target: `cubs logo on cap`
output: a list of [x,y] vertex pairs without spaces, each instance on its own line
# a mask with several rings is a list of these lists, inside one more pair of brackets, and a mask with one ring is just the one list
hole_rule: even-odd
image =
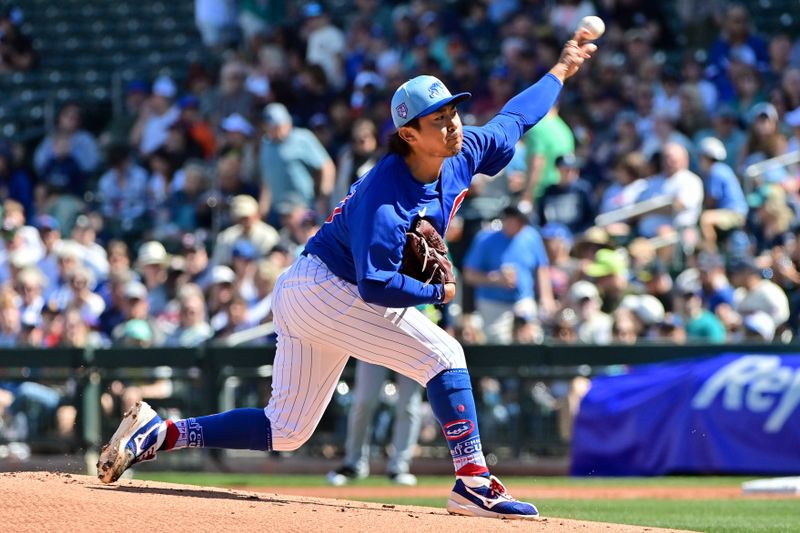
[[393,124],[398,128],[417,118],[425,116],[434,112],[444,106],[450,104],[456,105],[470,98],[472,93],[464,92],[452,95],[445,85],[436,77],[427,75],[421,75],[407,81],[396,90],[393,96],[391,105]]
[[449,93],[442,83],[437,81],[430,85],[429,92],[429,96],[432,100],[444,92]]

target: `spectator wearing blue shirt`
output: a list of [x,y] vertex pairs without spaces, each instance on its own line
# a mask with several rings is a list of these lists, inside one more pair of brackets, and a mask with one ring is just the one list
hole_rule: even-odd
[[10,143],[0,143],[0,193],[3,198],[9,198],[17,201],[24,207],[26,220],[33,219],[35,214],[34,201],[33,180],[26,170],[17,164],[13,152],[13,148]]
[[699,165],[701,174],[704,179],[704,204],[705,209],[700,218],[700,226],[705,244],[711,250],[717,250],[718,230],[728,231],[740,228],[745,224],[748,211],[748,205],[741,185],[732,168],[724,162],[727,156],[727,152],[722,142],[714,137],[707,137],[701,141]]
[[548,267],[549,263],[542,239],[538,232],[528,224],[527,218],[516,206],[508,206],[502,212],[502,230],[484,230],[477,235],[465,258],[464,265],[464,278],[466,283],[476,287],[476,307],[483,320],[487,343],[508,344],[512,343],[515,317],[533,324],[537,309],[535,296],[537,292],[541,315],[551,315],[555,307]]
[[722,35],[710,48],[706,75],[717,87],[722,101],[732,100],[736,93],[730,78],[732,64],[740,63],[754,67],[759,73],[766,74],[769,70],[769,56],[766,42],[758,36],[751,33],[751,20],[747,10],[741,3],[729,7],[726,11]]
[[702,252],[698,257],[697,264],[698,273],[702,289],[702,297],[704,305],[713,313],[717,313],[717,309],[721,306],[726,306],[731,309],[735,304],[735,289],[731,284],[727,276],[725,262],[722,256],[718,254]]
[[[75,160],[81,172],[85,174],[90,174],[96,170],[101,158],[95,137],[90,133],[82,128],[82,109],[76,102],[66,102],[58,114],[56,129],[48,134],[35,150],[33,160],[34,168],[40,175],[44,173],[46,165],[52,158],[65,155],[65,151]],[[57,148],[56,143],[58,138],[62,138],[62,146]]]
[[108,155],[108,163],[110,168],[100,177],[97,188],[97,198],[99,209],[106,221],[106,236],[131,238],[139,235],[144,228],[149,222],[146,217],[147,195],[147,172],[135,163],[127,145],[114,145],[109,148]]
[[699,143],[706,137],[714,137],[720,140],[726,148],[727,156],[725,163],[734,168],[738,163],[738,156],[747,141],[747,135],[743,132],[738,123],[739,117],[739,112],[729,104],[721,104],[711,114],[711,128],[702,130],[697,133],[694,138],[694,145],[699,147]]
[[184,168],[184,177],[182,187],[177,190],[171,191],[166,203],[170,223],[176,230],[184,232],[191,232],[199,226],[198,215],[199,206],[203,199],[203,192],[207,187],[207,176],[205,166],[195,163],[189,163]]

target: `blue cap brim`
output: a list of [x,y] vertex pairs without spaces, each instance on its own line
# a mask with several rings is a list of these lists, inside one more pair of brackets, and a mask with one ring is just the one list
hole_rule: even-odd
[[439,101],[425,109],[407,121],[408,123],[412,120],[426,116],[449,104],[457,105],[471,98],[471,93],[467,92],[462,92]]

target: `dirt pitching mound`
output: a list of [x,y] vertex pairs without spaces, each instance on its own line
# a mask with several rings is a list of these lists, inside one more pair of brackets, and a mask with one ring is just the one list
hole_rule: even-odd
[[113,485],[103,485],[93,477],[65,474],[20,472],[0,474],[0,513],[3,531],[23,532],[60,531],[163,531],[310,532],[377,531],[385,533],[398,531],[435,532],[467,530],[484,531],[610,532],[655,532],[668,530],[637,526],[617,525],[552,518],[536,522],[506,521],[490,519],[450,516],[443,509],[366,503],[339,500],[293,496],[130,480],[123,480]]

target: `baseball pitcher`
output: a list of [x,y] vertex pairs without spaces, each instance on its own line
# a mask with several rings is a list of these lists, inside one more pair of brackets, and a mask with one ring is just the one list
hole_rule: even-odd
[[99,457],[98,476],[103,482],[114,482],[129,466],[155,457],[156,452],[188,447],[206,447],[288,451],[298,449],[312,434],[332,396],[344,366],[351,356],[374,364],[383,365],[422,384],[451,452],[456,479],[446,507],[449,513],[485,517],[536,519],[539,515],[535,505],[515,500],[489,471],[482,450],[469,374],[461,345],[417,310],[414,305],[450,302],[457,289],[442,237],[461,204],[475,173],[495,175],[511,160],[518,139],[544,116],[557,99],[564,83],[596,49],[582,29],[564,47],[557,63],[540,80],[511,99],[484,127],[463,127],[456,106],[472,96],[468,93],[451,94],[442,82],[431,76],[417,76],[398,87],[391,101],[391,113],[395,128],[389,151],[365,176],[355,183],[293,265],[279,278],[274,293],[274,320],[278,338],[271,397],[265,409],[242,408],[208,416],[165,422],[143,401],[129,411]]

